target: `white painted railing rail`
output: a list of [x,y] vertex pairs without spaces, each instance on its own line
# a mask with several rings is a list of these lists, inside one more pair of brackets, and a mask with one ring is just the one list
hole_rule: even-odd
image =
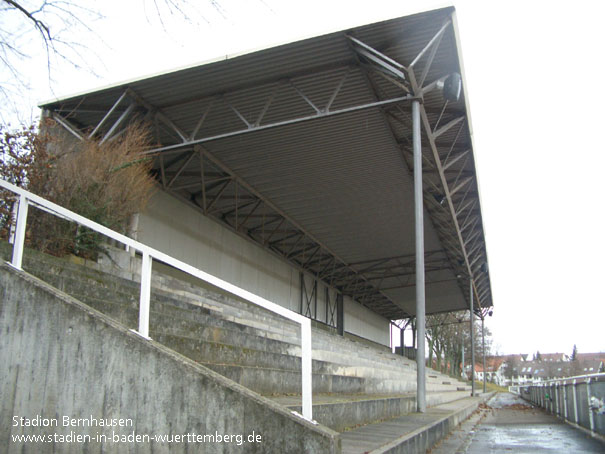
[[187,273],[227,292],[300,324],[301,333],[302,416],[312,422],[312,352],[311,323],[310,319],[223,280],[196,268],[170,256],[90,220],[32,193],[0,179],[0,187],[19,195],[17,202],[18,206],[11,265],[15,268],[22,269],[22,264],[28,207],[31,205],[62,218],[79,224],[104,235],[140,252],[142,256],[141,283],[139,314],[139,324],[137,333],[143,337],[149,340],[149,324],[151,273],[153,260],[157,260]]
[[522,397],[572,423],[587,429],[593,434],[605,435],[605,373],[590,374],[554,379],[520,385],[524,390]]
[[605,373],[595,373],[591,374],[587,374],[574,376],[570,377],[558,378],[547,380],[541,382],[533,383],[533,385],[546,385],[556,383],[562,383],[575,381],[578,383],[590,380],[598,379],[605,380]]

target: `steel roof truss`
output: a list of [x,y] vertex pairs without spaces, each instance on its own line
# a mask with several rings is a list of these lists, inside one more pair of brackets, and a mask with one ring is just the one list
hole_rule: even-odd
[[[441,37],[447,28],[451,23],[451,19],[447,19],[444,23],[439,30],[431,39],[413,60],[407,69],[414,68],[427,51],[433,47],[438,48],[441,41]],[[428,63],[429,67],[432,62],[431,58]],[[419,86],[423,86],[420,83]]]
[[462,229],[466,225],[466,221],[472,212],[472,211],[477,204],[478,203],[476,199],[472,199],[467,202],[463,206],[462,204],[464,201],[463,199],[460,205],[461,205],[456,212],[456,215],[459,216],[468,208],[469,210],[464,222],[462,222]]
[[437,130],[437,128],[439,125],[447,107],[449,103],[449,100],[445,100],[445,101],[439,113],[438,119],[432,129],[433,131]]
[[[160,109],[151,105],[129,88],[118,97],[92,131],[91,136],[101,131],[127,97],[133,101],[105,134],[103,141],[115,137],[121,123],[134,112],[137,104],[147,109],[147,116],[152,116],[159,139],[160,122],[178,137],[179,143],[169,143],[146,153],[186,151],[166,164],[164,153],[159,156],[159,172],[162,184],[168,191],[183,191],[177,195],[186,199],[185,190],[201,185],[201,191],[190,195],[189,201],[200,207],[197,198],[202,195],[202,211],[223,220],[230,227],[296,263],[303,269],[315,272],[318,278],[336,282],[345,290],[363,292],[363,303],[370,303],[394,314],[405,313],[400,310],[391,310],[392,302],[368,281],[391,279],[407,276],[398,270],[407,270],[409,264],[398,261],[368,264],[363,270],[356,271],[295,223],[199,145],[203,143],[247,133],[368,109],[379,109],[391,131],[393,142],[403,151],[408,151],[401,143],[409,137],[398,138],[402,127],[396,127],[393,122],[400,122],[408,131],[407,116],[399,104],[413,99],[412,95],[380,99],[380,88],[365,74],[376,96],[375,102],[357,102],[336,110],[331,110],[342,89],[352,65],[331,65],[329,69],[307,71],[306,76],[325,78],[325,74],[343,67],[346,72],[335,74],[335,88],[331,90],[323,108],[318,107],[292,80],[292,76],[255,87],[250,84],[246,89],[270,89],[269,95],[259,99],[259,112],[255,120],[250,120],[235,106],[242,97],[229,96],[236,91],[224,93],[222,100],[244,124],[243,130],[238,123],[233,130],[218,134],[197,137],[213,110],[218,94],[192,99],[184,103],[201,103],[203,109],[190,134],[186,134]],[[451,118],[447,101],[441,109],[434,127],[430,127],[426,106],[420,105],[421,120],[430,146],[421,154],[428,165],[436,170],[425,179],[424,199],[443,244],[443,251],[451,269],[460,268],[456,264],[461,258],[471,276],[473,267],[484,254],[475,254],[482,244],[476,239],[480,232],[480,216],[471,216],[478,200],[466,201],[472,187],[473,176],[463,176],[472,150],[467,149],[451,157],[457,140],[465,126],[466,115],[458,115],[440,127],[441,120],[446,114]],[[352,48],[374,75],[385,77],[402,89],[419,97],[445,79],[445,75],[423,87],[446,31],[451,23],[449,18],[407,67],[354,37],[347,36]],[[300,98],[314,110],[313,114],[290,118],[287,113],[268,124],[261,124],[284,83],[289,83]],[[459,129],[442,164],[436,139],[458,124]],[[79,139],[83,138],[80,130],[54,111],[58,122]],[[445,171],[464,159],[450,191]],[[199,181],[187,170],[199,150]],[[480,298],[486,294],[477,290],[488,279],[483,275],[476,278],[475,291]],[[204,165],[208,163],[225,173],[217,179],[208,179],[214,169]],[[425,62],[417,83],[415,68],[421,61]],[[166,170],[181,160],[178,170],[167,175]],[[407,153],[401,153],[410,171],[413,167]],[[446,208],[435,198],[443,194],[448,203]],[[457,217],[469,209],[461,228]],[[466,186],[465,195],[456,194]],[[399,115],[394,113],[388,106],[394,106]],[[443,212],[449,208],[450,217]],[[276,234],[282,237],[271,241]],[[458,208],[454,209],[454,195]],[[438,270],[428,267],[430,272]],[[192,153],[190,147],[196,145]]]
[[[456,203],[458,207],[462,206],[471,192],[472,185],[468,185],[463,195],[459,200],[454,203]],[[462,224],[466,224],[468,217],[473,213],[472,208],[467,214],[467,215],[465,219]],[[475,201],[477,205],[479,200],[476,196],[475,198],[470,200]],[[462,210],[458,210],[457,212],[456,210],[456,216],[458,216],[458,214],[462,212]],[[473,205],[473,209],[474,207],[476,205]]]
[[[470,147],[469,149],[466,150],[456,155],[449,160],[446,159],[444,162],[444,170],[446,170],[461,159],[468,155],[471,151]],[[448,156],[449,158],[449,153]]]
[[364,103],[335,110],[323,111],[315,106],[310,99],[300,92],[304,97],[306,102],[313,107],[316,113],[295,118],[280,120],[270,123],[257,126],[253,125],[248,127],[192,140],[185,140],[177,144],[158,147],[148,150],[145,154],[154,154],[162,152],[167,152],[176,151],[182,148],[205,143],[225,138],[232,137],[251,132],[271,129],[295,124],[303,122],[345,114],[363,110],[378,108],[382,106],[404,102],[411,100],[409,96],[404,96],[387,99],[369,103]]
[[241,121],[245,124],[248,129],[250,129],[254,127],[252,123],[248,122],[248,120],[224,97],[223,96],[222,102],[228,107],[232,110]]
[[240,228],[245,226],[245,225],[257,209],[258,209],[262,202],[259,198],[254,205],[253,207],[240,224],[235,227],[238,231]]
[[473,219],[469,220],[468,224],[463,224],[461,227],[461,232],[463,232],[467,230],[467,227],[470,227],[470,231],[473,231],[475,227],[478,223],[480,218],[476,217]]
[[189,137],[189,141],[191,141],[195,140],[195,137],[199,131],[209,114],[214,105],[216,99],[212,99],[206,107],[206,108],[198,121],[195,126],[194,129]]
[[399,86],[401,82],[406,80],[405,73],[405,67],[394,60],[359,40],[351,36],[346,37],[352,42],[356,52],[368,63],[381,73],[398,82],[397,85]]
[[434,139],[438,138],[441,135],[446,132],[453,127],[466,119],[466,115],[464,115],[456,118],[455,118],[439,128],[439,129],[433,131],[433,135]]
[[472,248],[469,248],[469,256],[475,255],[474,254],[482,245],[482,243],[481,242],[477,242]]
[[472,243],[472,241],[476,239],[480,233],[482,231],[479,229],[475,229],[477,230],[471,231],[471,232],[467,238],[464,243],[465,244],[465,248],[466,250],[466,245],[468,245]]
[[230,179],[223,184],[218,192],[206,207],[206,213],[210,213],[211,212],[213,207],[220,198],[227,188],[232,182],[234,180]]
[[101,139],[101,143],[107,142],[107,140],[111,137],[126,118],[134,109],[136,105],[134,102],[131,102],[126,109],[122,113],[111,127],[103,137],[103,139]]
[[[456,178],[452,184],[452,186],[456,187],[456,189],[452,190],[452,195],[460,189],[457,185],[460,178],[464,173],[464,171],[466,164],[468,160],[468,156],[466,156],[463,163],[460,168],[456,174]],[[444,174],[445,176],[445,172],[444,170]],[[473,175],[469,176],[472,177],[472,176]]]
[[[431,50],[420,77],[419,82],[419,86],[423,86],[429,71],[431,67],[444,34],[444,33],[451,21],[448,19],[427,46],[431,48]],[[413,61],[412,65],[413,67],[415,63]]]
[[192,151],[189,156],[184,162],[181,166],[176,173],[168,183],[167,186],[170,189],[176,180],[190,163],[192,161],[194,157],[196,157],[198,153],[196,151]]
[[471,176],[464,178],[463,181],[458,184],[455,188],[450,191],[450,196],[454,195],[457,192],[466,185],[473,181],[473,177]]
[[51,112],[51,118],[53,119],[58,123],[65,129],[81,141],[83,140],[83,135],[75,125],[74,125],[68,120],[61,115],[55,112]]
[[93,137],[115,110],[118,106],[124,99],[127,95],[127,91],[124,91],[113,105],[97,125],[88,136],[89,139]]

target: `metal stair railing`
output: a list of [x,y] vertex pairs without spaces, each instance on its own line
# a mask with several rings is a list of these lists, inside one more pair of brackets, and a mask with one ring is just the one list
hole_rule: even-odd
[[302,418],[312,422],[312,347],[311,320],[299,314],[212,275],[119,233],[75,213],[28,191],[0,179],[0,187],[18,195],[17,206],[16,226],[13,239],[13,252],[10,264],[17,269],[22,270],[22,264],[28,208],[31,205],[56,216],[71,221],[95,231],[138,251],[142,254],[141,281],[138,330],[132,330],[149,341],[149,321],[152,265],[154,260],[164,263],[204,281],[229,293],[295,322],[300,324],[302,357],[301,364],[302,386]]

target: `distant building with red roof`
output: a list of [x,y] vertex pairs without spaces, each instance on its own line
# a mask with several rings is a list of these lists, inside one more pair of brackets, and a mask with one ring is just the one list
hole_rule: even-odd
[[605,353],[578,353],[575,361],[570,361],[570,357],[563,353],[545,353],[539,355],[539,359],[527,360],[528,355],[522,354],[508,355],[487,357],[484,371],[482,362],[476,363],[475,368],[475,374],[476,380],[482,381],[485,373],[486,380],[502,386],[519,385],[536,382],[540,382],[552,379],[592,374],[605,372]]

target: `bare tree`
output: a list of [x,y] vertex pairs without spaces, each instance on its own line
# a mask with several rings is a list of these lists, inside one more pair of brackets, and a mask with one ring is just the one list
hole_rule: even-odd
[[[428,364],[433,365],[437,368],[459,376],[462,359],[462,349],[470,353],[470,338],[469,315],[467,311],[461,311],[444,314],[439,314],[427,316],[426,338],[429,346],[428,356]],[[480,324],[474,323],[474,339],[476,358],[479,362],[483,354],[483,350]],[[485,337],[485,355],[489,356],[493,339],[490,331],[486,326]]]
[[[33,62],[43,61],[50,85],[53,81],[53,69],[62,63],[94,73],[93,63],[97,63],[99,59],[90,43],[98,44],[104,40],[94,32],[94,23],[104,18],[99,5],[91,0],[0,0],[0,100],[6,105],[12,105],[17,110],[14,100],[24,96],[30,87],[28,74],[32,71],[39,73],[43,68],[27,66]],[[150,21],[152,17],[158,20],[165,32],[164,19],[170,16],[179,16],[179,21],[188,23],[207,22],[201,8],[204,4],[224,16],[220,0],[206,0],[202,2],[175,0],[143,0],[141,11]]]
[[[90,59],[94,59],[94,55],[86,44],[88,35],[94,35],[91,26],[94,21],[103,17],[99,12],[88,8],[83,3],[71,0],[0,0],[0,95],[2,103],[15,106],[14,100],[23,96],[29,88],[28,72],[45,70],[50,83],[52,79],[52,69],[58,62],[66,62],[76,67],[85,67],[90,71],[92,67],[85,62]],[[44,69],[37,66],[32,68],[30,64],[34,61],[44,61]],[[70,38],[76,34],[82,38],[77,40]]]

